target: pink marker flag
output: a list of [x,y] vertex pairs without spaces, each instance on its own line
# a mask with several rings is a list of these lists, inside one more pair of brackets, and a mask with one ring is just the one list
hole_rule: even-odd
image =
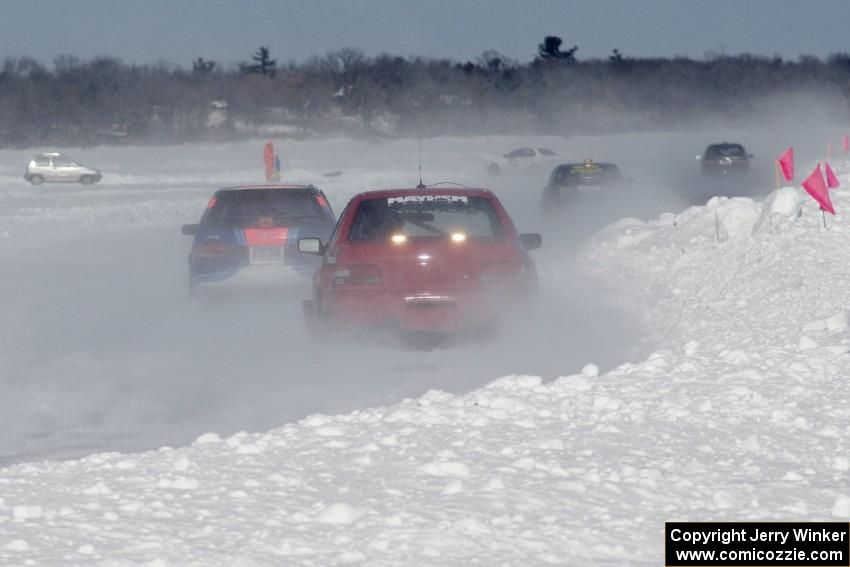
[[786,151],[781,154],[778,160],[777,160],[784,176],[785,180],[789,181],[794,178],[794,152],[793,147],[789,147]]
[[850,152],[850,136],[849,136],[845,134],[842,139],[842,146],[844,153],[846,153]]
[[828,193],[828,190],[821,171],[819,162],[817,166],[813,171],[802,183],[803,187],[809,195],[819,203],[821,209],[835,215],[835,211]]
[[839,182],[828,162],[825,162],[825,174],[827,186],[831,189],[839,187]]

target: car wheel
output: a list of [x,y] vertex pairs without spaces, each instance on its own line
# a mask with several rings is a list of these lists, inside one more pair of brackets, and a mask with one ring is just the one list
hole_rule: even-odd
[[501,328],[497,322],[492,323],[483,325],[471,331],[470,334],[473,341],[480,343],[492,343],[501,336]]
[[44,183],[44,178],[40,175],[32,175],[29,180],[32,185],[40,185]]
[[546,188],[543,192],[543,195],[541,200],[541,204],[544,214],[550,212],[554,209],[560,208],[563,204],[563,199],[559,191]]
[[302,300],[302,312],[308,333],[313,340],[324,342],[328,340],[331,336],[329,326],[327,321],[319,312],[313,300]]
[[315,317],[314,303],[313,300],[302,300],[301,304],[302,308],[302,312],[304,320],[308,327],[309,327],[314,323]]
[[197,295],[198,287],[196,280],[192,273],[190,268],[188,279],[188,289],[189,295],[193,297]]
[[431,351],[441,346],[445,345],[449,337],[446,334],[432,331],[409,330],[405,330],[399,336],[402,346],[408,350],[421,351]]
[[83,185],[90,185],[94,183],[94,178],[89,175],[85,175],[80,178],[80,183]]

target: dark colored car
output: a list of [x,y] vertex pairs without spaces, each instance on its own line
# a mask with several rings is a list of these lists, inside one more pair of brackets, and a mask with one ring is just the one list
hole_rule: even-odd
[[543,192],[543,204],[545,208],[576,204],[586,201],[599,201],[607,187],[620,185],[623,181],[623,177],[618,167],[612,163],[598,163],[588,159],[580,163],[570,163],[559,165],[555,167]]
[[326,197],[320,189],[310,185],[256,185],[224,188],[216,191],[210,200],[199,224],[183,225],[182,234],[194,236],[189,258],[189,283],[192,290],[199,284],[222,281],[246,272],[273,274],[270,270],[292,267],[306,276],[311,274],[318,263],[316,259],[297,253],[297,241],[304,237],[328,238],[335,224],[334,215]]
[[311,327],[322,331],[348,329],[357,331],[385,328],[446,335],[494,329],[503,312],[530,298],[535,292],[537,279],[535,265],[527,251],[541,246],[540,234],[518,234],[508,214],[494,194],[484,189],[434,189],[416,188],[366,192],[353,197],[342,214],[330,242],[324,244],[317,238],[300,239],[299,247],[302,252],[321,255],[324,261],[313,277],[313,298],[305,303],[305,314]]
[[747,153],[745,149],[741,144],[724,142],[722,143],[709,145],[701,156],[698,156],[701,162],[701,170],[703,174],[709,175],[713,175],[717,174],[721,175],[748,172],[750,161],[753,156]]

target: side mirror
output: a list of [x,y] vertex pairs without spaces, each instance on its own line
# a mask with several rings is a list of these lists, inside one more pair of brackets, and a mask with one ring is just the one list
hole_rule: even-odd
[[302,238],[298,240],[298,250],[302,253],[318,255],[323,255],[324,251],[324,248],[319,238]]
[[539,248],[542,246],[542,236],[538,233],[527,233],[519,235],[520,241],[526,250],[531,250]]
[[198,224],[186,224],[188,225],[183,225],[181,230],[183,235],[194,236],[197,234],[199,226]]

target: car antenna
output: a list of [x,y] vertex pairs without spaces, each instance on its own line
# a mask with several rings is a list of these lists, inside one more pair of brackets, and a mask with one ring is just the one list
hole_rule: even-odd
[[422,179],[422,137],[420,133],[419,138],[419,184],[417,185],[417,189],[421,189],[425,188]]

